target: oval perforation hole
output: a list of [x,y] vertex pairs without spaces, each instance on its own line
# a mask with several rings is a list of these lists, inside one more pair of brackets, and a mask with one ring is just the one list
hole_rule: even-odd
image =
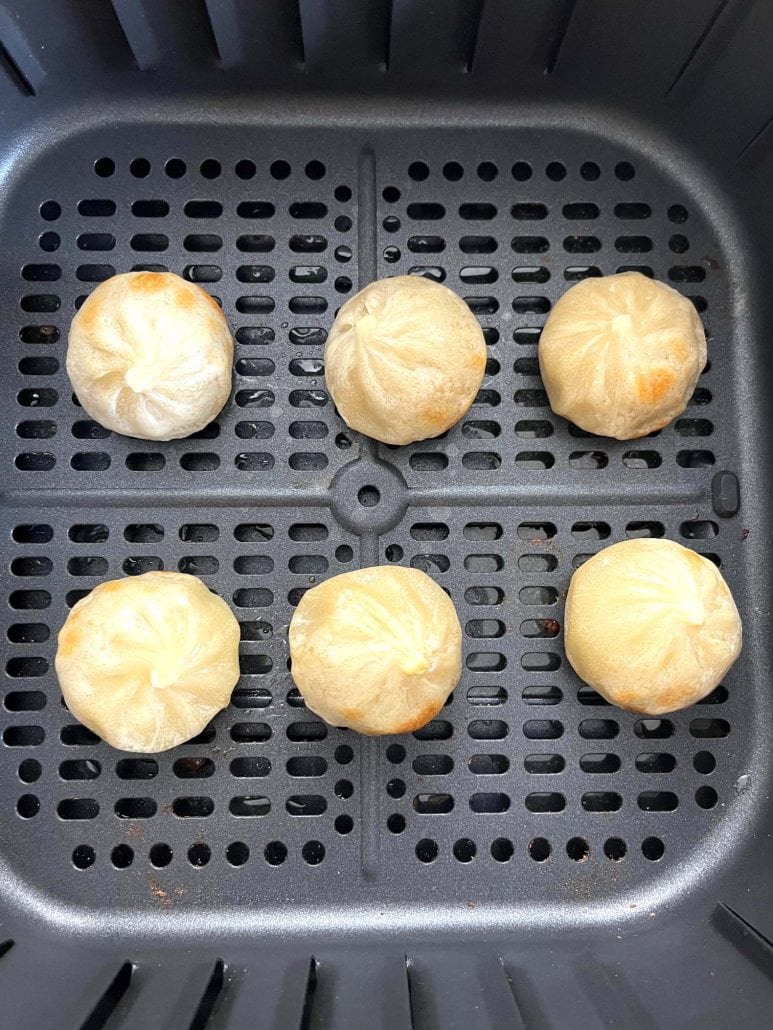
[[[475,639],[498,638],[504,635],[505,631],[505,624],[500,620],[492,620],[478,619],[469,621],[465,627],[465,632],[467,636]],[[470,696],[468,691],[468,700],[470,700]]]
[[[11,536],[14,541],[19,544],[45,544],[54,539],[54,527],[43,522],[29,522],[22,525],[18,525],[14,526],[11,532]],[[107,526],[100,527],[105,529],[105,535],[102,539],[107,540],[106,532]],[[71,535],[70,540],[74,539]]]
[[61,762],[59,766],[59,775],[62,780],[89,780],[96,779],[101,773],[101,763],[91,759],[75,759]]
[[327,800],[323,795],[311,794],[305,794],[303,795],[294,795],[288,798],[285,805],[287,811],[291,816],[308,817],[321,815],[327,810]]
[[50,558],[42,557],[26,557],[14,559],[11,564],[11,571],[12,575],[22,577],[31,577],[46,576],[50,574],[53,569],[53,563]]
[[[232,740],[237,743],[261,743],[267,741],[271,738],[272,732],[271,728],[267,723],[259,722],[240,722],[235,724],[231,727],[230,734]],[[293,739],[290,735],[288,727],[288,735],[289,739]]]
[[644,739],[664,739],[670,737],[674,731],[674,725],[669,719],[642,719],[636,721],[634,725],[634,731],[637,737]]
[[503,739],[509,734],[509,728],[506,722],[494,719],[480,720],[472,720],[468,726],[468,734],[472,739],[479,740],[496,740]]
[[[327,772],[328,766],[327,760],[320,756],[300,756],[288,759],[286,765],[287,772],[290,776],[299,777],[317,777],[322,776]],[[232,764],[232,773],[234,770],[234,766],[243,760],[237,759]],[[267,771],[259,774],[266,775]],[[239,775],[237,772],[233,775]]]
[[122,819],[143,819],[150,818],[156,814],[157,808],[157,804],[155,800],[149,797],[130,797],[117,800],[114,807],[115,814]]
[[560,773],[564,770],[566,765],[564,757],[559,754],[544,753],[542,754],[531,754],[524,757],[524,768],[527,773],[534,775],[552,775]]
[[635,762],[636,769],[643,773],[656,774],[671,773],[675,768],[677,763],[674,755],[664,752],[654,752],[650,753],[644,753],[637,755]]
[[418,814],[427,815],[439,815],[446,814],[453,810],[454,806],[454,799],[452,795],[445,793],[423,793],[415,796],[412,803],[414,809]]
[[528,811],[534,813],[557,813],[563,811],[566,806],[566,800],[563,794],[556,792],[535,792],[527,795],[525,799],[525,805]]
[[508,695],[504,687],[500,686],[476,686],[468,687],[467,696],[468,703],[474,706],[498,706],[503,704],[507,701]]
[[480,792],[472,795],[469,800],[469,807],[474,813],[481,814],[499,814],[508,811],[510,807],[510,798],[507,794],[500,792]]
[[691,721],[689,727],[690,733],[693,737],[700,738],[722,738],[728,735],[730,731],[730,725],[727,720],[721,719],[698,718]]
[[33,747],[42,743],[45,737],[45,732],[43,728],[35,725],[20,725],[16,726],[9,726],[4,729],[2,736],[3,743],[10,747]]
[[204,796],[186,796],[175,798],[172,804],[172,809],[175,816],[182,818],[200,818],[207,817],[213,813],[215,805],[211,798]]
[[[78,724],[63,726],[60,731],[60,739],[62,743],[67,746],[80,746],[97,744],[101,741],[99,737],[85,727]],[[43,732],[41,728],[40,733],[40,739],[34,742],[39,743],[43,738]]]
[[115,772],[119,779],[130,780],[147,780],[155,778],[158,774],[159,770],[159,764],[155,759],[147,758],[132,758],[130,759],[120,759],[116,765]]
[[565,694],[560,687],[535,685],[536,686],[525,687],[519,697],[528,705],[559,705]]
[[579,761],[580,768],[584,772],[592,774],[612,774],[620,770],[621,766],[621,759],[616,754],[608,753],[590,753],[582,756]]
[[453,729],[452,724],[445,720],[433,720],[421,729],[414,732],[413,735],[416,740],[424,741],[445,740],[450,739],[453,734]]
[[581,802],[582,807],[585,811],[593,813],[606,813],[619,811],[622,807],[622,798],[620,794],[610,791],[599,791],[597,792],[588,792],[582,795]]
[[445,775],[451,772],[454,766],[453,760],[450,755],[440,754],[426,754],[418,756],[413,760],[412,765],[413,770],[419,775],[428,776],[434,776]]
[[70,798],[61,800],[57,806],[57,813],[60,819],[68,821],[73,820],[89,820],[94,819],[98,816],[100,807],[98,803],[95,799],[85,798]]
[[674,792],[668,791],[646,791],[639,794],[637,800],[638,805],[643,811],[658,812],[669,812],[674,811],[678,807],[679,801],[677,796]]
[[580,736],[586,739],[613,739],[619,734],[619,725],[615,720],[609,719],[586,719],[581,721],[578,727],[578,731]]
[[510,762],[508,757],[502,754],[490,753],[473,754],[468,761],[468,767],[471,773],[482,776],[501,775],[507,772],[510,767]]
[[47,660],[41,657],[16,657],[9,660],[6,664],[6,672],[9,677],[14,678],[34,678],[43,676],[47,673],[49,666]]
[[174,762],[173,771],[174,775],[180,778],[207,778],[213,775],[215,771],[215,764],[211,759],[203,757],[195,757],[191,756],[178,759]]
[[563,735],[564,729],[562,722],[554,719],[527,720],[523,725],[523,734],[528,739],[540,740],[543,739],[558,739]]

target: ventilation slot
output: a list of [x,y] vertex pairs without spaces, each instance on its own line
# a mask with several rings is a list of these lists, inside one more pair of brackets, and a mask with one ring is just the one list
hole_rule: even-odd
[[222,959],[217,959],[204,992],[200,1000],[188,1030],[206,1030],[225,985],[225,965]]
[[135,966],[131,963],[126,961],[121,967],[81,1027],[81,1030],[102,1030],[130,987]]

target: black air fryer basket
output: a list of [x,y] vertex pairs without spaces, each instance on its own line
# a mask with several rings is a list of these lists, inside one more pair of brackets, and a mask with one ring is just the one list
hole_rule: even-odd
[[[4,675],[0,754],[0,1023],[11,1030],[126,1028],[329,1030],[772,1027],[771,604],[773,274],[773,2],[761,0],[5,0],[0,7],[3,618]],[[72,605],[101,580],[163,568],[195,573],[229,602],[242,624],[241,677],[231,703],[195,741],[154,757],[117,753],[76,722],[63,706],[53,666],[57,632]],[[724,683],[699,705],[665,718],[644,719],[604,704],[567,666],[561,636],[565,592],[574,567],[611,542],[643,536],[677,539],[720,564],[744,618],[744,652]],[[380,562],[423,568],[450,592],[465,630],[463,679],[439,717],[411,736],[371,739],[326,726],[305,708],[288,672],[287,625],[304,590],[328,576]],[[112,435],[88,418],[73,395],[63,366],[70,319],[97,282],[130,269],[171,270],[205,286],[221,303],[236,340],[234,396],[216,422],[190,439],[158,444]],[[535,349],[549,308],[575,280],[627,269],[658,277],[692,299],[707,329],[709,362],[685,414],[658,434],[627,443],[589,436],[550,412]],[[422,273],[462,294],[483,325],[489,354],[484,384],[469,414],[442,438],[394,449],[356,435],[339,418],[324,387],[323,343],[339,304],[377,276]]]

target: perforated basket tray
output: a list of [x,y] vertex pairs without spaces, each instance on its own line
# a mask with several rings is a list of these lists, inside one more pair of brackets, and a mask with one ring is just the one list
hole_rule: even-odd
[[[767,938],[735,896],[762,855],[753,844],[766,776],[769,727],[763,651],[767,571],[752,556],[769,498],[751,445],[760,378],[744,310],[749,269],[738,216],[697,163],[665,154],[659,138],[592,114],[559,117],[524,107],[486,120],[474,109],[434,114],[320,105],[254,114],[235,105],[199,108],[192,96],[138,120],[137,100],[39,124],[12,142],[3,169],[1,277],[5,686],[0,755],[0,855],[7,944],[0,968],[16,1026],[204,1026],[359,1026],[672,1025],[674,991],[650,990],[681,961],[685,1005],[754,1017],[770,962]],[[196,740],[161,756],[118,754],[74,721],[62,704],[53,668],[56,634],[73,603],[102,579],[163,568],[196,573],[231,604],[242,625],[241,676],[230,707]],[[747,647],[727,679],[703,704],[666,718],[644,720],[605,705],[566,665],[561,638],[564,595],[573,569],[606,544],[642,535],[683,541],[722,566],[747,626]],[[451,593],[465,631],[463,679],[439,718],[411,737],[370,739],[326,726],[305,709],[288,673],[287,625],[305,588],[357,566],[391,562],[423,568]],[[119,271],[168,268],[202,284],[220,301],[237,340],[233,398],[215,423],[189,440],[155,444],[114,436],[88,419],[72,394],[63,365],[69,321],[94,284]],[[549,307],[573,281],[631,267],[670,283],[692,299],[707,328],[709,360],[686,414],[657,435],[626,443],[588,436],[551,413],[537,372],[536,343]],[[484,385],[469,414],[444,437],[403,448],[380,447],[346,428],[326,394],[321,353],[337,305],[376,276],[425,274],[463,294],[483,325],[489,353]],[[709,978],[713,962],[744,985],[744,997]],[[57,989],[38,991],[42,968]]]

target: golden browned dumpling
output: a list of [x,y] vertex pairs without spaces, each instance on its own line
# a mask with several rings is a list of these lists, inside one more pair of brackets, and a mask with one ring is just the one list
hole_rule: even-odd
[[418,276],[401,276],[377,281],[364,288],[343,305],[335,320],[325,348],[325,374],[329,391],[342,418],[350,427],[385,443],[399,445],[438,436],[455,424],[470,407],[481,385],[486,363],[486,348],[482,329],[464,301],[448,288]]
[[573,574],[567,597],[564,626],[566,655],[579,677],[614,704],[632,711],[654,716],[682,709],[704,698],[719,684],[740,653],[742,638],[741,620],[729,589],[714,563],[677,543],[660,539],[632,539],[610,546],[592,557]]
[[542,331],[539,346],[540,371],[552,409],[586,431],[623,440],[641,437],[664,427],[685,410],[707,358],[704,329],[692,303],[672,288],[634,271],[597,278],[588,278],[571,287],[556,303]]
[[114,276],[97,287],[75,315],[70,329],[66,365],[73,388],[86,412],[100,424],[121,434],[142,439],[167,440],[186,437],[204,428],[220,412],[231,392],[233,341],[223,312],[205,290],[171,273],[133,272]]
[[335,576],[305,593],[291,621],[289,632],[292,675],[308,707],[332,725],[349,727],[367,735],[409,733],[425,725],[439,712],[461,675],[461,629],[453,603],[442,589],[421,570],[386,566],[363,569]]
[[173,572],[152,572],[135,577],[103,582],[74,606],[59,634],[56,669],[65,702],[74,716],[115,748],[135,752],[160,752],[180,744],[199,734],[216,713],[227,706],[239,675],[239,624],[227,604],[195,576]]

